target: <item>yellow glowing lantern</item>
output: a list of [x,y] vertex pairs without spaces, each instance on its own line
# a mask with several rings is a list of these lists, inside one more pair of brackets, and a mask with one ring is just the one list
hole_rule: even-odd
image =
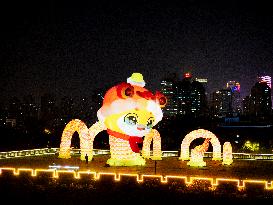
[[189,153],[189,149],[190,143],[194,140],[198,138],[205,138],[210,139],[210,141],[213,147],[213,156],[212,160],[221,160],[221,145],[217,137],[211,132],[207,130],[201,129],[197,129],[199,130],[195,130],[186,135],[181,144],[181,147],[180,160],[190,160]]
[[80,142],[81,156],[81,160],[85,160],[85,155],[87,154],[89,158],[89,160],[92,160],[93,154],[93,144],[94,138],[97,134],[98,133],[105,129],[103,124],[99,122],[95,123],[89,130],[83,121],[76,119],[74,119],[67,124],[62,134],[59,156],[61,158],[71,158],[70,153],[71,139],[75,131],[79,133]]
[[190,160],[187,164],[187,165],[192,166],[196,166],[201,167],[206,166],[206,162],[204,162],[203,158],[204,154],[207,150],[209,146],[209,143],[210,139],[208,138],[206,138],[203,144],[195,147],[195,148],[191,150],[191,155]]
[[[102,107],[99,109],[97,114],[99,121],[89,129],[81,121],[77,120],[71,121],[66,127],[63,133],[59,157],[66,158],[70,158],[70,151],[71,137],[76,130],[79,134],[81,141],[81,159],[83,160],[86,153],[89,157],[92,160],[93,140],[99,131],[106,130],[109,135],[109,139],[111,158],[106,162],[111,166],[124,166],[145,165],[145,158],[151,158],[155,160],[161,160],[161,143],[160,134],[152,128],[155,125],[161,120],[163,115],[161,108],[165,106],[166,102],[166,98],[159,92],[153,93],[146,89],[142,74],[138,73],[133,73],[131,77],[126,80],[128,81],[119,84],[109,89],[105,94]],[[138,144],[142,142],[142,137],[145,136],[143,147],[143,153],[141,157]],[[153,139],[153,157],[150,156],[150,144]]]
[[233,162],[232,151],[232,147],[230,142],[225,142],[223,146],[223,163],[221,164],[225,165],[229,165]]

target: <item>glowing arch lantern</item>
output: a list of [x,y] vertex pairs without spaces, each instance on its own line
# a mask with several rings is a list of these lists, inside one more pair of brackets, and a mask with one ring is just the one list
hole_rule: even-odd
[[[145,137],[143,142],[142,155],[143,157],[148,159],[150,158],[154,160],[161,160],[162,153],[161,152],[161,140],[160,135],[158,131],[154,129],[152,129],[152,131],[148,134]],[[153,139],[153,156],[150,156],[150,146]]]
[[[64,158],[70,158],[70,153],[71,137],[75,131],[79,132],[81,143],[81,159],[83,160],[86,153],[92,160],[93,140],[99,131],[106,130],[109,135],[109,139],[111,158],[106,162],[111,166],[126,166],[145,165],[145,158],[151,158],[157,160],[161,160],[161,140],[159,132],[151,128],[155,125],[162,119],[163,115],[161,108],[165,106],[167,102],[166,98],[158,91],[154,94],[145,88],[144,89],[145,83],[142,74],[138,73],[133,73],[131,77],[127,79],[127,82],[123,82],[109,89],[105,94],[102,107],[98,110],[97,115],[99,121],[88,130],[84,123],[79,120],[72,120],[66,127],[63,132],[60,148],[60,153],[59,157]],[[145,136],[143,144],[142,157],[137,143],[142,143],[142,137]],[[153,139],[153,157],[150,156],[150,146]]]
[[232,147],[230,142],[225,142],[223,146],[223,163],[221,164],[225,165],[229,165],[232,164],[233,160],[232,157],[233,159],[232,152]]
[[60,147],[59,157],[62,158],[71,158],[70,153],[71,139],[74,133],[77,132],[78,132],[80,140],[80,146],[85,145],[84,148],[88,147],[89,136],[89,132],[87,127],[84,122],[81,121],[77,119],[70,121],[66,126],[62,134],[61,142]]
[[206,139],[206,138],[210,139],[210,141],[213,147],[213,159],[211,160],[221,160],[221,145],[217,137],[211,132],[207,130],[201,129],[197,129],[199,130],[195,130],[186,135],[181,144],[181,147],[180,160],[190,160],[189,153],[189,149],[190,143],[194,140],[198,138],[202,138]]
[[103,124],[102,124],[98,122],[93,125],[89,130],[83,121],[76,119],[74,119],[67,124],[62,134],[62,135],[59,154],[59,158],[66,158],[66,159],[71,157],[70,152],[71,141],[72,137],[75,132],[78,132],[80,140],[81,158],[81,160],[85,160],[85,156],[87,153],[88,157],[88,161],[92,160],[93,154],[93,143],[94,139],[97,134],[98,133],[105,129]]

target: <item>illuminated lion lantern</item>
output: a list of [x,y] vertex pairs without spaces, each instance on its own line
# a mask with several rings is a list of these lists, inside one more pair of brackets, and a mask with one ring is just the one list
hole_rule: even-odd
[[[79,132],[81,151],[81,159],[84,160],[85,155],[89,155],[89,160],[91,160],[93,156],[93,142],[96,134],[106,129],[109,135],[109,139],[111,158],[106,162],[111,166],[126,166],[145,165],[145,158],[151,158],[155,160],[161,160],[161,142],[160,135],[157,130],[152,129],[162,118],[163,116],[161,108],[164,107],[167,101],[165,97],[158,91],[154,94],[145,88],[144,89],[145,83],[142,74],[138,73],[133,73],[131,77],[127,79],[127,82],[123,82],[109,89],[105,94],[102,107],[98,110],[97,115],[99,121],[88,129],[82,121],[78,120],[73,120],[67,124],[63,132],[61,141],[59,158],[70,158],[70,148],[72,135],[75,131]],[[150,146],[153,139],[153,155],[150,157]],[[140,155],[139,143],[143,143],[142,151]],[[143,141],[142,137],[145,136]]]

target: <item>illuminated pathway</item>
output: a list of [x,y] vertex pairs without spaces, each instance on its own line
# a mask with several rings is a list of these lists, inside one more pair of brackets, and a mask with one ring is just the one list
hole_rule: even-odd
[[79,179],[86,176],[90,178],[90,179],[99,180],[102,178],[111,176],[114,181],[119,181],[125,178],[134,178],[138,182],[142,182],[148,179],[159,179],[161,183],[168,183],[169,181],[178,180],[182,183],[188,184],[192,184],[195,180],[209,182],[213,187],[217,186],[222,183],[232,183],[240,189],[245,188],[249,184],[259,184],[265,188],[263,189],[272,190],[273,188],[273,181],[260,180],[248,179],[242,180],[234,178],[224,178],[202,177],[191,176],[175,175],[164,175],[166,176],[161,175],[143,174],[142,175],[138,174],[123,173],[101,172],[96,172],[88,170],[86,171],[61,170],[49,169],[40,169],[20,168],[0,167],[1,175],[6,172],[11,172],[15,175],[19,175],[23,173],[29,173],[32,177],[36,177],[37,175],[48,174],[54,178],[58,178],[64,175],[69,175],[75,179]]
[[[161,183],[168,183],[173,180],[182,182],[180,183],[190,184],[197,180],[209,182],[212,186],[216,186],[222,183],[231,183],[235,185],[240,189],[252,184],[257,184],[264,188],[269,190],[273,189],[273,161],[269,160],[265,161],[266,160],[234,160],[234,163],[230,166],[222,166],[221,161],[217,162],[206,159],[207,167],[197,168],[189,167],[186,165],[187,161],[182,161],[178,160],[178,157],[166,157],[161,161],[157,161],[157,165],[155,170],[155,162],[151,160],[147,160],[146,166],[122,167],[106,167],[105,163],[109,156],[105,155],[101,155],[95,156],[93,161],[86,164],[77,157],[73,157],[70,159],[60,159],[54,155],[24,157],[9,159],[0,159],[0,165],[1,175],[4,175],[8,172],[15,175],[28,174],[34,177],[38,175],[46,175],[50,177],[59,178],[65,175],[78,179],[87,177],[91,179],[99,180],[102,178],[109,177],[116,181],[121,181],[125,178],[132,178],[140,183],[146,180],[155,178],[161,181]],[[54,169],[50,167],[54,163],[63,167],[60,169]],[[68,169],[63,166],[74,166]],[[79,169],[72,169],[79,166]]]

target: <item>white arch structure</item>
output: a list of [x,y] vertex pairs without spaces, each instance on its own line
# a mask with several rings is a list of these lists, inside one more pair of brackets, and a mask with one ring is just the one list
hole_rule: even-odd
[[212,160],[221,160],[221,145],[217,137],[211,132],[207,130],[201,129],[197,129],[199,130],[195,130],[186,135],[181,144],[181,149],[180,160],[188,160],[190,159],[189,154],[189,149],[190,143],[194,140],[198,138],[210,138],[210,141],[213,147],[213,156]]

